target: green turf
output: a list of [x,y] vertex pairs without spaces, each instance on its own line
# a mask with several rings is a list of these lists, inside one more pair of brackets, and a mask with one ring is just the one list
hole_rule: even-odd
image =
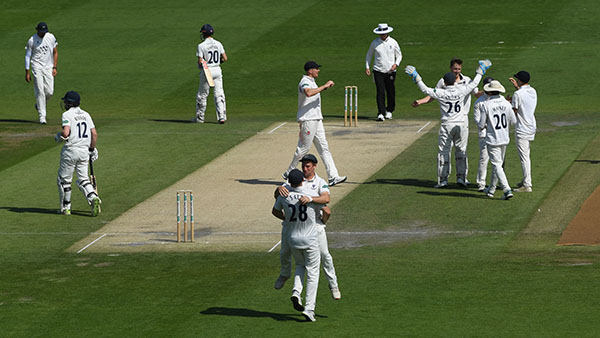
[[[598,331],[596,302],[599,258],[597,248],[555,248],[558,233],[523,238],[520,234],[543,203],[560,192],[555,189],[576,160],[599,160],[600,152],[589,147],[598,136],[597,82],[592,74],[599,65],[598,3],[590,0],[565,3],[556,1],[484,3],[473,1],[458,3],[391,1],[378,2],[310,1],[225,1],[209,5],[182,1],[91,1],[46,3],[10,0],[0,4],[0,66],[4,70],[0,84],[0,336],[15,337],[178,337],[221,336],[273,337],[285,334],[308,336],[531,337],[594,337]],[[340,119],[344,84],[360,86],[360,116],[373,118],[376,110],[372,80],[364,75],[364,55],[378,22],[389,22],[405,56],[401,67],[415,65],[427,84],[434,85],[455,55],[465,60],[464,73],[472,75],[478,58],[489,58],[495,63],[488,73],[509,87],[506,79],[520,69],[530,70],[539,98],[537,114],[539,130],[532,148],[534,192],[506,202],[485,199],[473,189],[434,190],[437,134],[431,130],[337,205],[328,230],[420,230],[443,235],[354,248],[332,248],[344,298],[334,303],[323,280],[317,302],[317,324],[304,324],[289,303],[287,291],[272,290],[278,269],[277,253],[105,254],[69,254],[63,250],[119,215],[276,121],[294,121],[296,106],[296,88],[305,60],[314,59],[323,65],[319,83],[333,78],[337,86],[323,94],[323,109],[327,119]],[[98,129],[100,158],[95,166],[104,208],[99,218],[87,218],[84,197],[74,191],[74,216],[66,218],[55,215],[57,204],[56,177],[60,148],[52,139],[60,124],[59,98],[71,88],[82,93],[82,107],[92,113]],[[195,52],[200,26],[208,21],[215,27],[216,37],[224,43],[230,62],[223,65],[229,118],[227,125],[184,123],[193,116],[198,79]],[[59,40],[59,72],[46,126],[36,125],[32,87],[23,80],[23,48],[38,21],[46,21]],[[406,75],[398,74],[396,118],[439,119],[437,103],[412,109],[408,104],[422,95]],[[513,144],[508,148],[506,170],[513,185],[521,179],[516,152]],[[470,181],[474,181],[477,157],[476,138],[469,141]],[[210,99],[206,122],[214,122],[214,108]],[[567,121],[579,124],[559,127],[554,123]],[[294,145],[282,146],[283,152],[291,152]]]

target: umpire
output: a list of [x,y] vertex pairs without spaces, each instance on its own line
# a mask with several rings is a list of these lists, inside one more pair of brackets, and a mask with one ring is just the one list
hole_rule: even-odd
[[[377,95],[376,94],[378,111],[377,120],[382,122],[385,119],[392,119],[392,114],[395,108],[395,86],[396,70],[402,59],[402,54],[399,46],[396,40],[388,35],[394,29],[385,23],[381,23],[372,31],[380,36],[373,40],[366,55],[366,68],[365,72],[367,76],[371,75],[369,63],[374,56],[373,69],[374,81],[376,85]],[[387,107],[385,103],[385,97],[387,93]]]

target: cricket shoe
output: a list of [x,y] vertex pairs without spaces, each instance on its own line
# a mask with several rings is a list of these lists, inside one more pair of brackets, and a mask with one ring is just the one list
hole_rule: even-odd
[[199,117],[195,117],[191,119],[191,122],[194,123],[204,123],[204,120],[197,118]]
[[69,209],[65,209],[60,211],[59,210],[59,214],[65,215],[69,216],[67,215],[71,215],[71,210]]
[[486,187],[485,185],[481,184],[479,184],[478,187],[478,192],[484,192]]
[[347,176],[340,176],[333,178],[329,180],[329,186],[333,186],[344,182],[347,180]]
[[384,121],[385,119],[384,115],[382,114],[378,114],[377,121]]
[[335,300],[340,300],[341,298],[341,292],[340,292],[338,287],[335,287],[330,289],[332,297]]
[[441,182],[435,185],[434,188],[438,189],[440,188],[444,188],[448,186],[448,182],[446,181],[441,181]]
[[386,112],[385,117],[385,119],[392,119],[392,113],[390,112]]
[[469,182],[465,179],[461,178],[457,178],[457,184],[463,187],[467,187]]
[[522,180],[521,182],[517,183],[516,187],[519,188],[524,186],[524,184]]
[[520,187],[516,189],[513,190],[516,192],[532,192],[532,187],[529,187],[524,186]]
[[293,304],[294,309],[301,312],[304,311],[304,307],[302,304],[300,297],[297,295],[292,295],[292,297],[290,299]]
[[218,124],[225,124],[225,121],[227,120],[221,119],[218,121]]
[[307,311],[303,311],[302,314],[305,318],[306,320],[311,322],[315,322],[316,320],[315,316],[314,311],[305,310]]
[[513,197],[512,191],[510,190],[509,190],[505,192],[504,193],[502,197],[503,200],[508,200]]
[[490,187],[486,187],[483,192],[485,193],[487,197],[492,198],[493,198],[495,193],[495,189],[491,189]]
[[274,287],[277,291],[278,290],[282,288],[286,282],[288,278],[280,275],[276,281],[275,280]]
[[100,207],[101,201],[99,197],[94,197],[91,203],[91,216],[94,217],[98,216],[98,215],[100,212]]

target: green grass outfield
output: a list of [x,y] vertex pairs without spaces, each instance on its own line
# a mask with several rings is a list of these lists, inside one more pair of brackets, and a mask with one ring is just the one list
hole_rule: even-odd
[[[596,28],[600,7],[595,1],[553,1],[484,3],[473,1],[458,3],[391,1],[370,2],[332,1],[225,1],[208,5],[186,1],[58,1],[47,3],[7,0],[0,5],[0,158],[0,337],[238,337],[318,336],[523,337],[595,337],[600,329],[597,306],[600,252],[596,247],[555,247],[560,232],[524,236],[520,232],[545,209],[538,211],[547,199],[558,196],[574,163],[585,163],[589,180],[574,190],[579,194],[552,208],[556,218],[570,219],[577,211],[577,206],[598,184],[598,94],[600,85],[594,74],[599,68],[600,34]],[[198,168],[275,121],[294,121],[296,106],[296,88],[305,60],[314,59],[323,65],[320,83],[332,78],[338,85],[323,94],[323,109],[327,119],[342,119],[343,85],[359,85],[361,116],[375,117],[374,84],[364,74],[364,56],[378,22],[389,22],[405,56],[401,65],[414,64],[429,85],[434,85],[455,55],[465,59],[464,73],[472,76],[477,59],[489,58],[495,63],[488,73],[509,87],[506,79],[520,69],[527,69],[538,92],[538,133],[532,148],[534,192],[505,201],[485,199],[473,189],[434,190],[437,132],[428,133],[338,204],[328,231],[420,231],[444,235],[350,248],[332,248],[343,297],[338,303],[330,299],[323,279],[317,302],[317,323],[308,324],[291,308],[287,292],[271,288],[279,270],[277,253],[70,254],[65,249],[125,211]],[[52,141],[60,122],[59,97],[72,88],[82,94],[82,107],[92,113],[98,129],[100,158],[95,164],[104,208],[98,219],[85,216],[84,199],[76,190],[73,195],[74,215],[68,218],[56,215],[57,201],[56,175],[61,147]],[[198,82],[195,51],[201,25],[209,21],[215,28],[215,37],[224,43],[230,62],[223,65],[229,119],[227,125],[181,123],[193,117]],[[46,126],[37,125],[32,86],[24,82],[23,47],[39,21],[46,21],[59,42],[59,70]],[[437,103],[415,109],[408,104],[422,95],[406,75],[398,74],[396,118],[439,119]],[[516,150],[509,146],[506,168],[511,183],[521,180]],[[470,181],[474,181],[477,157],[476,137],[470,137]],[[209,99],[207,122],[214,118],[214,106]],[[291,155],[294,145],[283,145],[280,150]]]

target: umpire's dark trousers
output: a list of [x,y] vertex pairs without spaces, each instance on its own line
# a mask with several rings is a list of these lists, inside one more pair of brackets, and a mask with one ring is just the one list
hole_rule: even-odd
[[[388,73],[384,73],[376,71],[373,71],[374,78],[376,86],[377,95],[376,95],[378,111],[378,114],[383,114],[384,116],[386,112],[393,112],[395,108],[395,84],[396,72]],[[385,102],[385,96],[387,93],[387,108]]]

